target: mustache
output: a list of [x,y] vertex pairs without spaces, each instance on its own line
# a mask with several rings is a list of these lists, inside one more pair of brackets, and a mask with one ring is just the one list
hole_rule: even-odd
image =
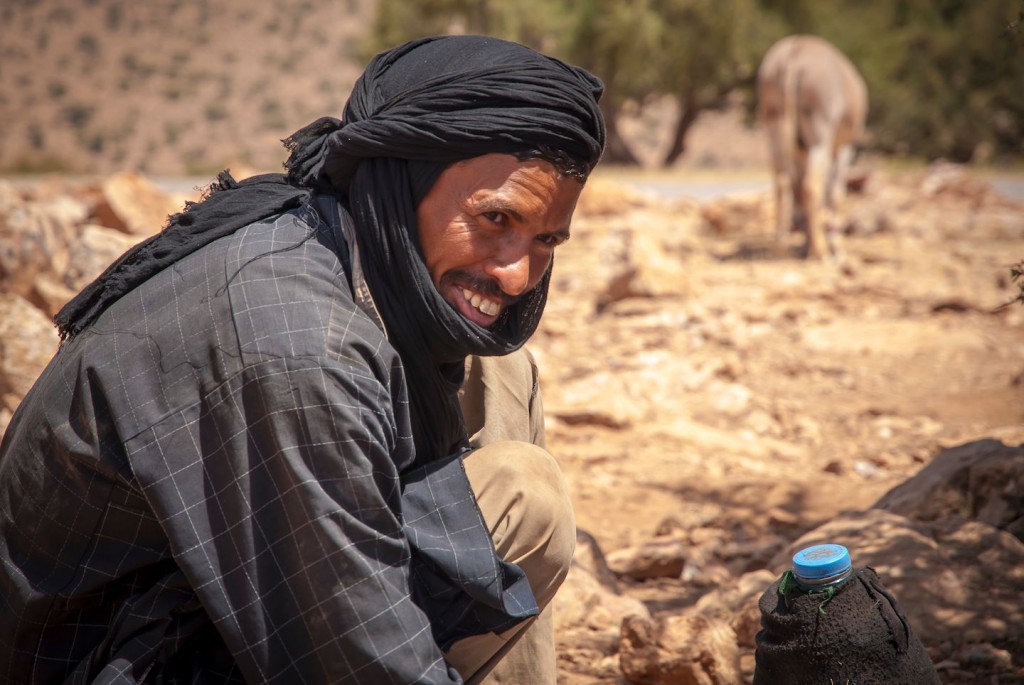
[[454,270],[443,275],[440,282],[442,286],[456,285],[470,289],[488,298],[499,302],[505,307],[513,305],[520,300],[525,294],[518,296],[510,296],[503,292],[495,279],[462,270]]

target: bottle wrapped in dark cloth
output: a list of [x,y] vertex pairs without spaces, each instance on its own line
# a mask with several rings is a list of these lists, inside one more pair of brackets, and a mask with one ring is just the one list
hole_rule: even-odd
[[788,571],[767,589],[759,601],[762,629],[757,633],[753,685],[936,685],[940,682],[931,660],[895,598],[883,585],[874,569],[867,567],[858,570],[840,585],[819,591],[807,591],[798,585],[792,571]]

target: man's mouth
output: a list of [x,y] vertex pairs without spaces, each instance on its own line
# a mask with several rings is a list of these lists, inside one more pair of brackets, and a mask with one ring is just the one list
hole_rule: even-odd
[[472,307],[487,316],[495,317],[501,312],[501,303],[493,299],[491,299],[479,293],[463,287],[461,291],[464,298]]
[[496,322],[505,309],[513,305],[518,298],[510,297],[503,293],[497,283],[492,280],[480,277],[465,271],[452,271],[443,277],[438,288],[447,302],[461,315],[478,326],[488,328]]

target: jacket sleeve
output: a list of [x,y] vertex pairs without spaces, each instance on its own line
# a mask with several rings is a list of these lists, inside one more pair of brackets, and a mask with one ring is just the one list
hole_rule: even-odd
[[459,675],[445,663],[431,633],[427,618],[410,598],[410,550],[400,520],[400,488],[393,452],[399,448],[390,388],[365,367],[350,360],[276,358],[250,365],[197,406],[176,414],[132,441],[134,470],[171,540],[173,553],[249,682],[379,683],[458,683]]

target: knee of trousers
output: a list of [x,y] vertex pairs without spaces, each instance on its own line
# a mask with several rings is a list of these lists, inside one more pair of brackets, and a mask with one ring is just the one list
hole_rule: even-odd
[[542,607],[548,603],[568,573],[574,551],[576,534],[574,514],[566,482],[554,457],[545,450],[530,443],[508,441],[493,443],[476,450],[465,458],[466,471],[498,552],[502,558],[518,565],[526,574],[538,603]]

